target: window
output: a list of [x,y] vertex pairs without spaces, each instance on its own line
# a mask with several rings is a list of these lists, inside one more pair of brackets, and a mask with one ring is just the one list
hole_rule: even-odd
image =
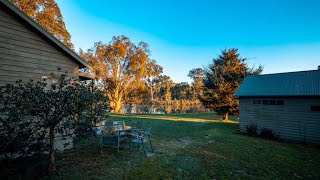
[[253,99],[252,104],[256,104],[271,105],[284,105],[284,100],[274,99]]
[[284,105],[284,100],[277,100],[276,103],[277,101],[277,105]]
[[269,104],[269,100],[262,100],[262,104],[267,105]]
[[320,112],[320,105],[318,106],[311,106],[311,111]]
[[253,102],[253,104],[261,104],[261,100],[258,100],[254,99]]
[[270,100],[269,103],[271,105],[277,105],[277,100]]

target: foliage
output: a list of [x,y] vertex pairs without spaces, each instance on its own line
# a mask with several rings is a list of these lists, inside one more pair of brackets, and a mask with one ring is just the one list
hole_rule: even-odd
[[203,95],[203,91],[204,85],[203,81],[204,77],[204,70],[201,68],[195,68],[191,70],[190,69],[188,76],[189,77],[193,80],[192,85],[192,98],[195,99],[201,99]]
[[[45,152],[49,152],[49,170],[54,171],[55,167],[54,162],[54,151],[55,153],[54,141],[58,134],[62,138],[69,138],[82,136],[90,131],[92,126],[102,119],[100,118],[103,112],[101,108],[105,106],[105,99],[103,95],[97,91],[91,92],[89,88],[84,86],[75,79],[66,80],[66,74],[62,74],[59,78],[53,75],[49,78],[53,81],[50,85],[43,82],[35,82],[31,80],[27,84],[17,80],[16,84],[8,84],[0,88],[0,142],[1,140],[0,148],[1,152],[0,157],[3,159],[40,155]],[[48,82],[48,79],[44,80]]]
[[265,139],[277,139],[277,137],[273,132],[271,129],[267,128],[262,128],[260,131],[260,132],[259,136]]
[[186,82],[181,82],[183,83],[175,83],[173,87],[171,89],[172,99],[176,99],[180,100],[187,99],[191,99],[190,97],[191,89],[190,85]]
[[204,96],[201,100],[204,104],[206,106],[213,109],[218,113],[223,115],[223,120],[228,120],[228,114],[234,115],[238,115],[238,100],[234,98],[234,94],[237,89],[240,85],[244,78],[249,75],[256,75],[262,73],[262,69],[261,65],[258,69],[252,68],[250,69],[246,63],[246,59],[240,57],[238,53],[238,49],[230,49],[226,50],[223,50],[219,56],[213,60],[211,64],[205,69],[204,83],[205,89]]
[[257,134],[257,125],[255,124],[251,124],[247,125],[246,129],[246,133],[251,136],[257,136],[258,132]]
[[143,80],[147,77],[152,75],[155,70],[151,67],[155,67],[155,62],[149,58],[150,52],[148,44],[141,42],[137,45],[133,44],[126,36],[118,36],[113,38],[109,44],[104,44],[100,42],[95,43],[94,47],[86,52],[80,51],[80,55],[84,58],[88,60],[92,67],[90,70],[94,72],[99,80],[107,91],[105,93],[109,99],[111,108],[117,113],[119,113],[124,99],[128,98],[131,93],[135,91],[137,87],[145,85]]
[[171,89],[174,85],[174,83],[170,78],[169,76],[164,75],[160,75],[157,79],[158,86],[157,91],[158,95],[158,99],[164,101],[167,105],[171,103],[172,98]]
[[132,113],[174,113],[197,112],[201,112],[208,111],[203,106],[199,100],[194,93],[195,93],[193,85],[190,85],[186,82],[179,83],[175,83],[171,80],[169,76],[164,75],[160,75],[152,78],[152,82],[146,82],[147,86],[142,86],[146,89],[143,89],[136,85],[137,92],[131,93],[131,97],[125,100],[125,106],[126,112]]
[[150,62],[148,67],[147,79],[146,77],[145,83],[149,90],[150,96],[151,111],[153,112],[154,96],[155,89],[156,87],[157,79],[163,71],[163,69],[160,65],[156,64],[156,61],[154,60]]
[[12,4],[13,3],[25,13],[33,19],[49,32],[71,49],[73,49],[73,45],[71,42],[71,37],[65,26],[62,15],[60,9],[55,1],[56,0],[11,0]]
[[260,129],[260,133],[258,133],[258,128],[256,124],[249,124],[248,126],[247,124],[246,130],[246,134],[248,134],[250,136],[256,136],[266,139],[271,139],[276,140],[280,138],[271,130],[273,129],[266,128],[262,128]]

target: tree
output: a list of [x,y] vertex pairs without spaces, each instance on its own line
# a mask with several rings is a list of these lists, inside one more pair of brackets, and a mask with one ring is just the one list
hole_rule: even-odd
[[[49,172],[55,171],[55,151],[54,142],[57,133],[63,137],[69,137],[69,138],[82,136],[91,131],[93,126],[102,119],[100,118],[104,113],[103,109],[105,100],[103,95],[97,91],[91,92],[89,88],[85,87],[81,83],[74,79],[67,80],[64,74],[59,77],[50,77],[56,81],[49,86],[45,83],[41,82],[35,82],[31,81],[27,83],[19,81],[15,84],[8,84],[0,88],[0,142],[0,157],[4,158],[21,157],[25,157],[37,155],[43,155],[44,151],[49,152],[48,161],[48,168]],[[90,118],[84,114],[91,114]]]
[[149,58],[150,51],[147,43],[141,42],[137,45],[131,42],[128,37],[122,36],[115,36],[109,44],[104,44],[101,42],[97,42],[94,47],[86,52],[80,51],[80,55],[84,58],[88,60],[92,67],[91,71],[92,71],[96,74],[99,81],[103,83],[105,89],[105,93],[109,99],[111,108],[113,109],[115,113],[120,113],[123,100],[139,86],[150,72],[151,71],[149,67],[152,61]]
[[175,100],[179,100],[179,109],[180,113],[182,113],[182,109],[186,109],[186,107],[183,107],[183,100],[189,99],[188,96],[190,96],[190,86],[187,82],[183,82],[181,83],[177,83],[172,87],[171,92],[172,96]]
[[195,100],[201,98],[202,96],[204,85],[203,81],[204,75],[204,70],[201,68],[195,68],[191,70],[190,69],[188,76],[189,77],[193,80],[192,85],[192,90],[193,100]]
[[153,60],[149,62],[147,69],[148,69],[147,74],[146,83],[149,88],[150,88],[151,102],[153,102],[153,87],[155,83],[155,78],[159,77],[159,75],[163,72],[163,68],[157,64],[155,60]]
[[154,106],[153,108],[154,102],[154,92],[156,87],[155,87],[157,82],[156,77],[157,79],[162,72],[163,72],[163,68],[157,64],[155,60],[151,60],[149,64],[147,68],[148,68],[147,75],[145,82],[150,91],[150,99],[151,107],[150,112],[154,112]]
[[205,69],[204,84],[206,89],[202,101],[204,105],[215,110],[219,114],[223,114],[223,120],[228,120],[228,114],[234,115],[238,115],[238,101],[233,95],[244,79],[248,75],[256,75],[261,73],[263,68],[260,65],[258,69],[253,68],[249,68],[245,61],[247,59],[241,58],[238,53],[238,49],[230,49],[226,50],[223,50],[217,58],[213,59],[211,64]]
[[33,19],[49,32],[52,34],[63,43],[68,47],[73,50],[73,45],[71,42],[71,37],[65,26],[62,15],[60,9],[57,4],[54,0],[11,0],[12,4],[13,3],[25,13]]
[[169,76],[165,75],[160,75],[157,79],[158,82],[160,86],[160,99],[164,101],[168,106],[171,102],[172,98],[171,89],[174,85],[174,83],[170,78]]

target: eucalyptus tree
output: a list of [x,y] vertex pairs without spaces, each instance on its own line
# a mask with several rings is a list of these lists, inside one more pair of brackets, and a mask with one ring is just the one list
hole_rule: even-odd
[[151,65],[154,65],[153,61],[149,58],[150,54],[149,47],[147,43],[141,42],[136,45],[132,43],[128,37],[124,36],[114,36],[111,41],[107,44],[100,42],[95,43],[94,47],[86,52],[80,51],[80,55],[84,58],[88,60],[92,67],[90,70],[94,72],[100,82],[104,85],[105,93],[109,100],[111,108],[113,109],[115,113],[121,113],[121,106],[124,100],[140,86],[144,83],[144,79],[146,79],[148,75],[152,74],[152,70]]

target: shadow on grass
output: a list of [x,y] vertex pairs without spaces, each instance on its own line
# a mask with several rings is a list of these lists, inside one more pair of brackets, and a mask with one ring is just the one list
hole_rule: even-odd
[[9,160],[1,160],[0,163],[0,179],[38,179],[42,177],[47,175],[47,162],[44,156],[43,158],[39,158],[35,159],[36,158]]

